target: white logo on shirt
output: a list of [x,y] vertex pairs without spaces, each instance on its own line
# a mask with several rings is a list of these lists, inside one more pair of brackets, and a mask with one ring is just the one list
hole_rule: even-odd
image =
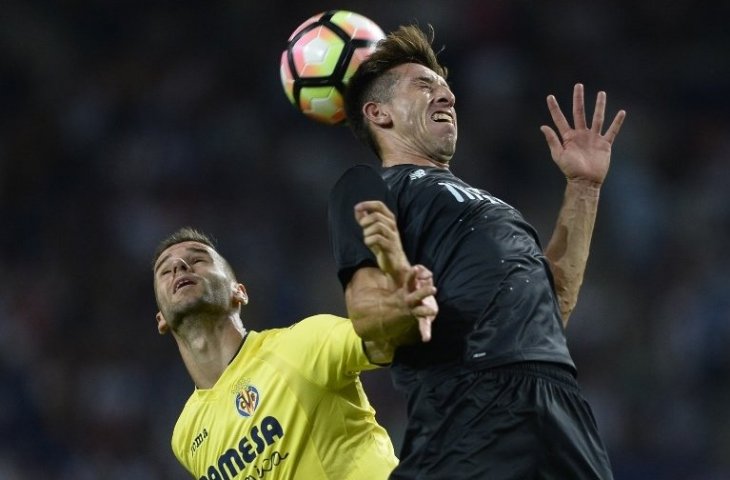
[[466,199],[473,200],[485,200],[493,204],[499,204],[509,206],[507,203],[479,189],[471,187],[467,187],[451,182],[439,182],[439,184],[445,187],[459,203],[464,203]]
[[411,180],[415,180],[423,177],[427,174],[426,173],[423,169],[419,169],[409,174],[409,177]]

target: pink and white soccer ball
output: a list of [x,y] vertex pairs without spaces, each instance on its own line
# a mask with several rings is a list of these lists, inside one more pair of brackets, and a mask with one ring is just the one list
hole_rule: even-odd
[[301,24],[289,37],[286,49],[282,53],[280,63],[280,71],[283,88],[290,102],[306,116],[319,122],[332,125],[343,123],[346,119],[343,95],[348,82],[360,64],[372,53],[378,41],[385,37],[383,30],[371,20],[364,16],[353,12],[341,10],[332,10],[312,16]]

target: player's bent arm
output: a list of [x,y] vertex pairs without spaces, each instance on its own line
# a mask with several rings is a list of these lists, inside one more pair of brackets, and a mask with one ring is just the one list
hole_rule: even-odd
[[395,287],[393,280],[379,269],[374,267],[364,267],[357,270],[345,289],[345,298],[348,314],[358,335],[367,342],[389,343],[395,347],[402,344],[418,341],[418,322],[413,315],[404,295],[404,289]]
[[355,206],[355,217],[363,232],[363,240],[365,244],[376,258],[378,266],[381,270],[392,278],[397,286],[403,286],[410,275],[411,267],[403,248],[394,213],[381,201],[362,201]]
[[567,327],[569,318],[577,302],[579,291],[583,281],[597,212],[600,190],[600,185],[585,180],[571,179],[567,184],[562,205],[553,234],[545,251],[554,279],[557,297],[564,327]]

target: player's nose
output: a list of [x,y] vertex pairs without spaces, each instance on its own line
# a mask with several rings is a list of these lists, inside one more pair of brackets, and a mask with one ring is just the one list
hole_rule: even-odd
[[436,98],[436,102],[440,104],[444,104],[449,107],[453,107],[455,103],[455,96],[451,90],[446,86],[441,86],[437,92]]
[[172,265],[173,273],[177,273],[179,271],[187,271],[191,268],[183,258],[177,257],[172,260]]

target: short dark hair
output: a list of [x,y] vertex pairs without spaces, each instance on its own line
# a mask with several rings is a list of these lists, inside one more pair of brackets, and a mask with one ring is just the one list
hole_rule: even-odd
[[355,135],[379,156],[381,152],[366,123],[362,110],[363,105],[370,101],[387,101],[391,98],[397,78],[389,72],[393,68],[406,63],[415,63],[427,67],[445,79],[448,73],[447,69],[438,62],[436,53],[432,47],[434,36],[433,27],[429,25],[428,34],[415,25],[409,25],[400,27],[386,36],[383,40],[379,41],[375,50],[360,66],[349,82],[345,94],[345,106],[348,125]]
[[194,241],[208,246],[217,252],[216,242],[214,238],[194,228],[188,226],[181,228],[160,242],[159,243],[155,251],[152,262],[153,269],[161,254],[168,248],[174,245],[188,241]]

